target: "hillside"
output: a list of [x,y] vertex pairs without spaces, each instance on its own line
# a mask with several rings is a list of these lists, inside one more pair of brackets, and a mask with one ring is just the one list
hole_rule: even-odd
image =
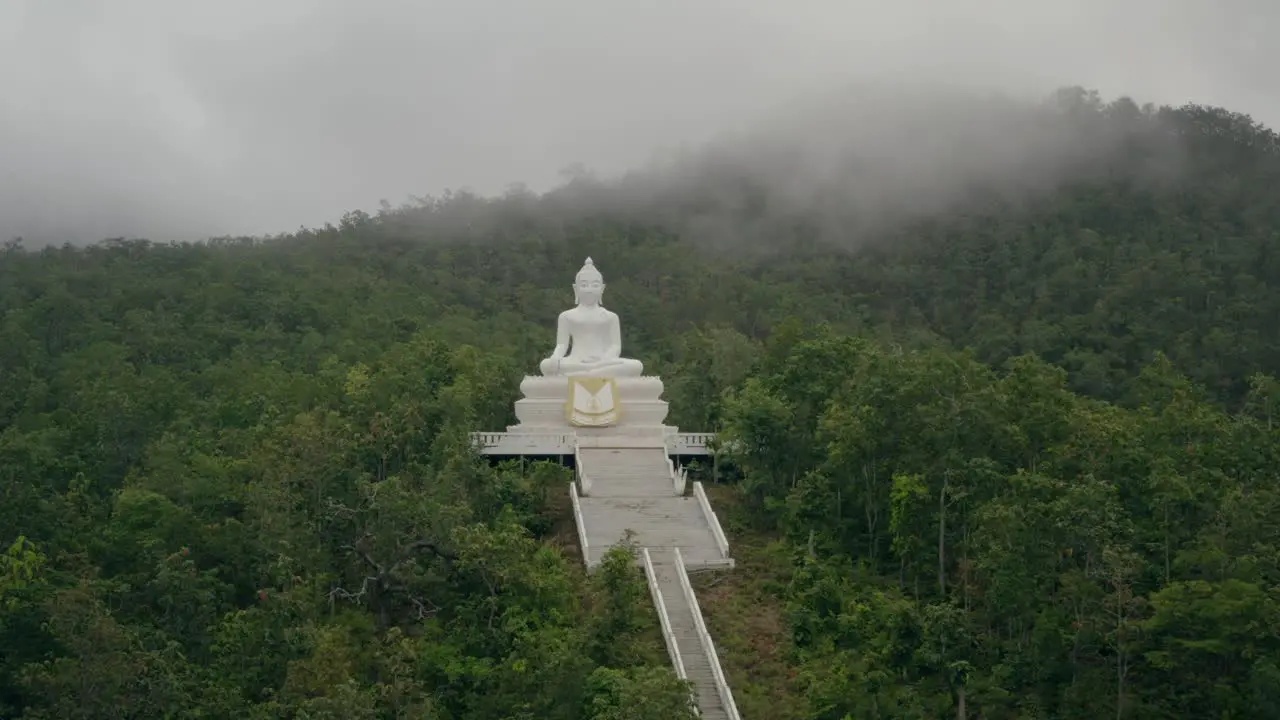
[[[1250,118],[1212,107],[1152,108],[1067,89],[1035,109],[968,101],[962,116],[913,105],[920,123],[884,122],[918,144],[872,132],[825,156],[822,144],[744,138],[612,181],[582,175],[544,196],[517,190],[497,199],[456,193],[285,235],[178,245],[128,239],[31,251],[12,241],[0,253],[0,594],[0,718],[266,717],[631,720],[679,718],[679,687],[664,669],[643,585],[624,565],[588,578],[557,540],[564,470],[487,465],[466,448],[466,432],[507,426],[519,378],[549,351],[574,269],[590,254],[609,282],[605,303],[622,315],[625,349],[665,379],[674,424],[740,441],[715,496],[733,506],[732,541],[751,550],[720,604],[705,603],[748,719],[1280,717],[1280,430],[1273,415],[1280,396],[1280,251],[1280,142]],[[919,149],[911,158],[869,153],[878,144]],[[777,138],[817,138],[816,121]],[[970,150],[938,170],[960,142]],[[971,130],[938,134],[943,121]]]

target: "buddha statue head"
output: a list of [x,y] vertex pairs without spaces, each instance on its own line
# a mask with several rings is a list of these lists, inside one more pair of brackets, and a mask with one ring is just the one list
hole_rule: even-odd
[[602,275],[594,265],[592,260],[589,256],[575,277],[574,287],[575,300],[576,304],[592,307],[600,304],[605,286]]

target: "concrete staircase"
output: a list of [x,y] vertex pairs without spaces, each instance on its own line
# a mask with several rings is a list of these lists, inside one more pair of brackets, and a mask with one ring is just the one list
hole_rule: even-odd
[[656,550],[681,549],[687,568],[732,567],[733,563],[717,539],[717,534],[723,536],[713,512],[698,488],[694,496],[676,496],[665,450],[661,448],[580,448],[576,454],[580,471],[589,478],[589,494],[578,499],[582,518],[581,531],[587,543],[586,562],[589,568],[596,567],[608,549],[622,541],[627,530],[634,532],[633,543]]
[[651,497],[658,498],[672,497],[674,493],[666,452],[661,448],[579,448],[575,459],[591,478],[591,497],[603,498],[610,497],[633,498]]
[[579,494],[577,484],[570,488],[581,548],[588,568],[596,568],[609,548],[620,543],[631,530],[633,543],[641,549],[638,560],[644,569],[676,675],[694,684],[694,699],[704,720],[741,720],[687,574],[689,568],[732,568],[726,538],[700,484],[693,483],[693,496],[677,495],[665,447],[576,447],[576,459],[580,482],[587,493]]
[[[733,703],[719,665],[717,654],[706,645],[711,639],[705,628],[699,609],[687,602],[692,596],[691,587],[686,595],[687,578],[672,552],[662,551],[651,555],[657,591],[665,610],[668,625],[664,630],[674,642],[679,661],[687,678],[694,686],[694,698],[704,720],[740,720],[735,706],[731,715],[729,708]],[[722,686],[729,702],[721,693]]]

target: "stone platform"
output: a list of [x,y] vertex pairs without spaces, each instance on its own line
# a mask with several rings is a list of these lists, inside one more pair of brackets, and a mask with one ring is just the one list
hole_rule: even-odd
[[[652,438],[643,436],[635,437],[622,434],[596,434],[579,436],[577,428],[572,430],[546,433],[474,432],[471,436],[483,455],[508,457],[529,456],[533,457],[566,456],[573,455],[576,448],[597,448],[601,447],[624,448],[654,447]],[[715,438],[715,433],[685,433],[674,431],[666,435],[666,448],[669,455],[677,457],[694,457],[711,455],[707,445]]]
[[664,437],[676,430],[663,424],[669,411],[668,403],[661,398],[665,386],[660,378],[653,376],[613,378],[616,394],[613,399],[619,409],[617,422],[607,427],[575,427],[568,424],[566,409],[569,399],[570,379],[566,377],[526,376],[519,386],[524,397],[515,403],[515,411],[519,424],[507,427],[508,433],[550,433],[575,432],[581,441],[593,438],[624,437],[632,439],[653,438],[660,447]]

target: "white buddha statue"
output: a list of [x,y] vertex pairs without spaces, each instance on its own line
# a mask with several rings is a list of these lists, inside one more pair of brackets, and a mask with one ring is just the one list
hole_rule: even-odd
[[577,306],[561,313],[558,318],[556,344],[551,356],[541,362],[540,371],[545,376],[640,377],[644,366],[639,360],[621,357],[621,335],[618,315],[604,308],[600,303],[605,286],[602,276],[588,256],[573,285]]

